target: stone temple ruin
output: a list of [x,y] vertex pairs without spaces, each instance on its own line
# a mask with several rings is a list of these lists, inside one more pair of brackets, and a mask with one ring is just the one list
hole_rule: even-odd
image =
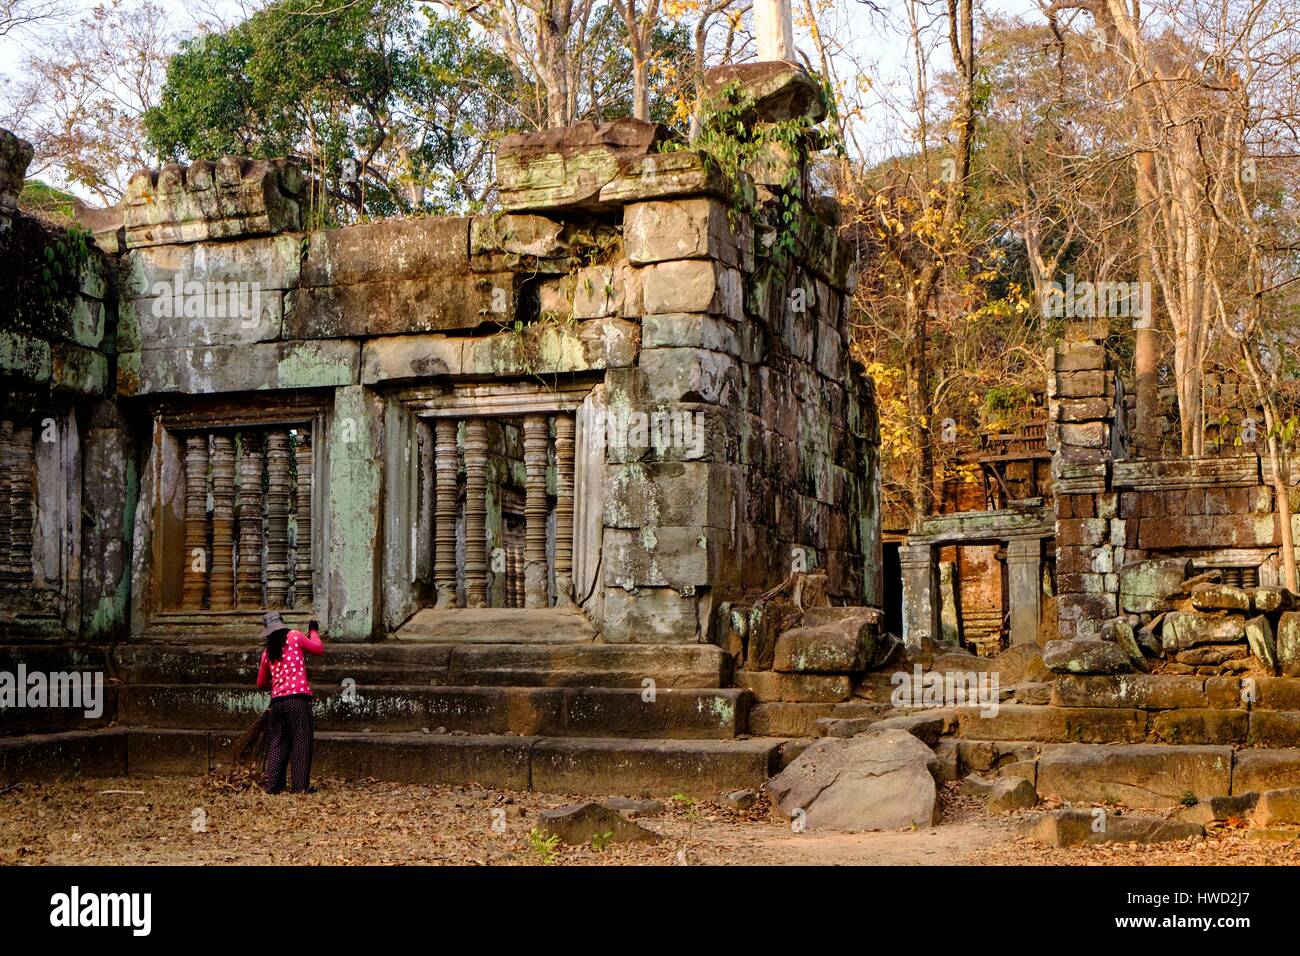
[[[1259,456],[1150,461],[1129,454],[1122,380],[1093,329],[1081,327],[1048,356],[1045,415],[1021,445],[992,452],[996,508],[939,515],[898,543],[896,578],[882,557],[878,426],[871,383],[848,357],[853,248],[840,236],[833,202],[800,203],[786,252],[769,215],[793,182],[812,195],[810,171],[783,154],[749,168],[758,203],[744,207],[709,157],[671,142],[654,124],[624,120],[508,137],[499,146],[500,213],[304,229],[309,183],[293,163],[226,158],[138,173],[120,209],[84,213],[76,230],[50,224],[16,208],[30,147],[0,133],[0,784],[79,775],[206,773],[226,765],[230,742],[267,704],[252,687],[262,612],[322,621],[330,649],[316,665],[319,771],[329,775],[579,793],[705,793],[770,782],[775,802],[818,826],[928,825],[937,819],[936,784],[961,778],[1011,807],[1045,798],[1161,807],[1197,800],[1200,826],[1232,808],[1285,805],[1253,796],[1300,782],[1300,611],[1280,584],[1278,511]],[[1006,549],[1005,608],[970,617],[980,655],[954,644],[941,554],[965,546]],[[714,72],[711,81],[748,91],[751,123],[824,118],[816,80],[793,63],[763,62]],[[79,674],[104,676],[102,708],[37,703],[15,674],[66,680]],[[857,760],[890,769],[863,776]],[[833,786],[807,783],[832,768]]]

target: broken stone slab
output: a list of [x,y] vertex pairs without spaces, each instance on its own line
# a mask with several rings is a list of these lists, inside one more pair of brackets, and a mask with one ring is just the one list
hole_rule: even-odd
[[1169,597],[1181,592],[1191,562],[1187,559],[1167,558],[1143,561],[1125,565],[1119,569],[1120,601],[1122,609],[1127,612],[1138,613],[1157,612],[1167,609]]
[[703,197],[676,200],[643,202],[628,206],[624,214],[624,241],[628,259],[638,265],[671,260],[707,258],[717,259],[731,266],[753,269],[753,230],[739,224],[733,226],[729,208],[717,199]]
[[1176,611],[1168,614],[1163,621],[1161,629],[1162,648],[1167,653],[1175,653],[1198,645],[1211,644],[1229,644],[1244,640],[1244,625],[1240,619],[1229,617],[1213,617],[1192,611]]
[[1287,677],[1300,676],[1300,612],[1288,611],[1280,615],[1276,635],[1276,649],[1277,661],[1283,675]]
[[1078,639],[1049,641],[1044,651],[1043,660],[1048,669],[1055,673],[1086,674],[1110,674],[1130,672],[1133,668],[1131,658],[1117,644],[1096,639],[1078,638]]
[[807,748],[798,758],[765,785],[781,813],[789,819],[801,814],[808,830],[891,830],[935,825],[941,816],[934,777],[930,768],[935,759],[931,750],[909,733],[895,728],[845,739],[824,737]]
[[1048,813],[1026,824],[1023,831],[1025,835],[1041,843],[1057,848],[1086,844],[1121,843],[1153,844],[1187,839],[1203,835],[1203,829],[1199,824],[1182,820],[1169,820],[1156,816],[1107,812],[1100,815],[1085,809],[1060,809]]
[[960,761],[958,741],[951,738],[941,738],[933,748],[936,760],[931,769],[936,781],[941,783],[959,780]]
[[1003,813],[1035,806],[1038,801],[1033,781],[1021,777],[1001,777],[992,783],[985,805],[989,811]]
[[1212,611],[1220,610],[1249,612],[1252,607],[1250,593],[1243,589],[1224,584],[1203,584],[1191,590],[1191,601],[1194,608],[1199,610]]
[[999,778],[1013,778],[1026,780],[1036,787],[1037,763],[1036,759],[1014,761],[1001,766],[996,770]]
[[661,814],[664,810],[664,804],[658,799],[636,799],[619,796],[612,796],[605,799],[602,803],[608,808],[634,817],[641,816],[653,816]]
[[543,811],[539,815],[539,828],[542,832],[558,836],[563,843],[570,845],[586,845],[597,839],[615,843],[644,842],[657,842],[661,839],[658,834],[630,820],[614,809],[594,801],[586,802]]
[[502,207],[510,212],[544,212],[548,210],[600,211],[611,207],[599,196],[604,187],[634,165],[640,164],[669,134],[658,124],[627,118],[599,124],[585,122],[533,132],[513,133],[501,139],[497,156],[497,173]]
[[709,196],[726,200],[731,194],[724,176],[718,165],[696,150],[673,149],[668,151],[653,153],[633,163],[601,189],[599,197],[602,203],[613,205],[656,199],[667,199],[685,196]]
[[804,615],[799,626],[786,631],[777,639],[773,660],[773,669],[779,672],[822,673],[848,673],[866,670],[875,659],[879,634],[880,612],[873,608],[810,608]]

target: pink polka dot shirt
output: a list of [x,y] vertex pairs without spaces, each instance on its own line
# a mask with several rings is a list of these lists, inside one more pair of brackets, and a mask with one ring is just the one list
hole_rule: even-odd
[[304,652],[316,655],[323,654],[323,641],[314,629],[309,635],[295,630],[290,630],[286,638],[282,654],[278,661],[271,662],[266,651],[262,654],[257,683],[259,689],[271,689],[273,698],[298,694],[313,695],[306,673]]

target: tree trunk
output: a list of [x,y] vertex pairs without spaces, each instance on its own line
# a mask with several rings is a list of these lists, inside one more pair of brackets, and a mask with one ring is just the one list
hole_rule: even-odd
[[1148,305],[1148,314],[1140,318],[1135,328],[1134,374],[1136,385],[1135,449],[1139,457],[1158,455],[1160,436],[1158,426],[1159,409],[1158,378],[1159,344],[1154,311],[1152,256],[1156,253],[1153,244],[1153,232],[1155,193],[1155,157],[1149,152],[1142,152],[1135,155],[1137,191],[1142,241],[1138,276],[1144,300]]

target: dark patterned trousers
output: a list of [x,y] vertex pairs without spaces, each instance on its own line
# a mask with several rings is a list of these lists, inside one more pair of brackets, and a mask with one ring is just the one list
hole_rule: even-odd
[[306,694],[297,694],[272,699],[270,707],[269,737],[265,765],[265,785],[268,792],[276,794],[285,788],[287,766],[292,763],[292,792],[303,792],[309,786],[314,736],[313,697]]

